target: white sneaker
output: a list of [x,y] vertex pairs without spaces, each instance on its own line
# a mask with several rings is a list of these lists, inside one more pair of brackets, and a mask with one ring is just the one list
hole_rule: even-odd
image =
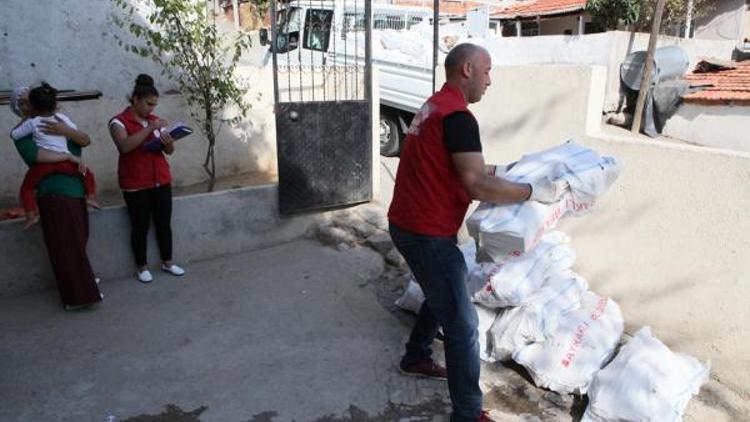
[[181,276],[185,274],[185,270],[177,265],[173,264],[169,266],[162,264],[162,268],[161,266],[162,271],[167,272],[175,276]]
[[154,280],[153,279],[152,275],[149,270],[145,270],[141,271],[137,271],[137,277],[141,283],[149,283]]

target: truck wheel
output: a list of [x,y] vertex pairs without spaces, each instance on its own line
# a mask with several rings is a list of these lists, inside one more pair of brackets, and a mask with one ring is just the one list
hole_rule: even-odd
[[398,123],[397,118],[389,114],[381,113],[379,124],[380,154],[387,157],[397,156],[400,151],[400,144],[401,136]]

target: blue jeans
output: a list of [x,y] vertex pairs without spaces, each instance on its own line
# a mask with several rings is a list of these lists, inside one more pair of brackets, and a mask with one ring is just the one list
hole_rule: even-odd
[[421,308],[407,344],[404,362],[408,364],[430,359],[432,352],[431,346],[439,327],[443,328],[449,391],[453,408],[451,422],[476,421],[481,411],[482,393],[479,387],[480,364],[477,327],[478,318],[466,288],[467,268],[463,255],[458,248],[456,237],[440,237],[419,235],[405,231],[391,223],[389,228],[391,237],[398,251],[402,254],[427,298]]

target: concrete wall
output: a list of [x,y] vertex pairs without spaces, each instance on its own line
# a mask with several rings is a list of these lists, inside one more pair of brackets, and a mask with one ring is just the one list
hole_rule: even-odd
[[[604,109],[608,111],[616,109],[620,101],[619,67],[630,52],[647,49],[649,34],[618,31],[579,36],[568,36],[558,35],[538,37],[516,37],[494,38],[487,44],[493,55],[493,63],[497,65],[567,64],[580,65],[597,65],[606,67],[608,71]],[[737,41],[725,41],[690,39],[661,36],[657,46],[678,45],[684,49],[688,55],[692,68],[702,56],[715,57],[729,59]],[[545,86],[533,89],[546,89],[549,87]]]
[[[226,191],[186,196],[174,198],[172,223],[174,242],[174,257],[177,263],[186,263],[271,246],[296,239],[304,235],[312,224],[326,218],[326,214],[307,214],[294,217],[280,217],[278,213],[277,185],[266,185]],[[14,246],[3,251],[3,270],[0,276],[0,297],[9,297],[50,288],[55,284],[40,229],[38,225],[26,232],[21,231],[22,221],[0,221],[0,237],[4,245]],[[95,273],[105,280],[134,274],[135,266],[129,244],[129,221],[124,206],[112,206],[97,212],[90,212],[90,239],[88,245],[89,257]],[[154,268],[160,263],[152,228],[149,243],[149,261]]]
[[[675,350],[712,362],[712,376],[745,400],[750,399],[750,361],[747,356],[750,314],[750,285],[746,281],[750,273],[750,223],[746,211],[750,205],[750,154],[656,142],[586,135],[586,110],[595,107],[603,95],[596,85],[597,72],[580,67],[551,67],[530,66],[493,69],[493,84],[483,100],[471,107],[479,121],[485,157],[488,163],[505,163],[516,160],[525,153],[553,146],[574,135],[580,143],[625,161],[625,170],[613,187],[600,201],[591,215],[562,221],[560,228],[570,234],[578,257],[576,267],[596,292],[611,297],[621,305],[629,334],[643,325],[651,325],[655,334]],[[384,160],[383,199],[390,198],[392,186],[391,173],[395,174],[397,160]]]
[[686,103],[681,105],[674,116],[669,119],[662,134],[700,145],[731,150],[750,152],[750,140],[747,135],[747,128],[750,121],[750,106],[712,105],[706,105]]
[[[56,87],[81,90],[95,89],[104,92],[101,100],[62,104],[62,111],[70,115],[80,128],[90,134],[94,143],[85,150],[85,158],[96,174],[101,191],[116,191],[116,172],[117,152],[109,136],[106,125],[109,119],[124,108],[137,73],[148,73],[157,78],[157,87],[162,94],[156,113],[171,121],[180,120],[199,128],[190,118],[184,100],[178,95],[170,95],[176,88],[176,84],[159,76],[159,69],[151,61],[123,51],[117,44],[113,35],[118,29],[108,22],[108,16],[115,11],[110,2],[78,2],[71,0],[39,3],[16,0],[3,2],[3,14],[14,18],[0,20],[0,29],[6,35],[0,38],[0,89],[9,89],[15,86],[39,84],[43,79]],[[276,173],[274,129],[272,110],[273,98],[271,70],[245,66],[238,73],[250,90],[246,98],[252,106],[249,117],[236,128],[224,126],[217,142],[216,158],[219,176],[249,172]],[[177,143],[177,152],[170,158],[176,185],[194,184],[207,179],[201,166],[207,145],[202,135],[197,133]],[[15,198],[26,169],[5,135],[6,142],[0,142],[0,199]],[[6,132],[19,121],[6,106],[0,109],[0,130]]]
[[743,31],[746,7],[746,0],[726,0],[713,2],[715,4],[714,9],[709,12],[706,17],[696,19],[695,26],[694,37],[703,39],[740,41],[743,35]]

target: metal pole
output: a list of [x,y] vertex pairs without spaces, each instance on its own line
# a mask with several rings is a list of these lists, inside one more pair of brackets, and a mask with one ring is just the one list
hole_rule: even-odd
[[271,20],[270,24],[271,34],[271,39],[269,47],[272,54],[273,85],[274,91],[274,109],[275,113],[278,113],[279,94],[278,73],[277,50],[277,39],[278,35],[277,20],[277,5],[276,0],[271,0]]
[[436,73],[438,58],[439,29],[439,0],[434,0],[433,7],[433,50],[432,73],[432,93],[436,92]]
[[651,87],[654,56],[654,52],[659,33],[660,26],[664,7],[666,0],[657,0],[651,31],[648,48],[637,101],[631,132],[636,133],[640,132],[642,117],[646,96]]
[[[372,100],[372,69],[371,71],[372,63],[371,51],[372,21],[372,13],[371,0],[365,0],[365,17],[366,21],[365,30],[365,61],[364,66],[365,98],[368,104],[371,104]],[[372,121],[370,121],[370,127],[372,127]],[[372,113],[370,113],[370,118],[372,118]]]
[[239,8],[239,4],[238,0],[232,0],[233,15],[234,21],[235,30],[240,30],[240,25]]
[[691,27],[693,14],[694,0],[688,0],[687,9],[686,22],[686,26],[684,36],[685,40],[686,39],[690,38]]

